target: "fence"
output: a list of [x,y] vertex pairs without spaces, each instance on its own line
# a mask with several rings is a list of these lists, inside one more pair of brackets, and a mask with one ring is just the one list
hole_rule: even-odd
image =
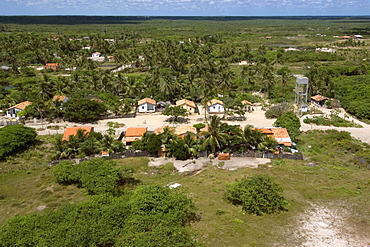
[[[107,158],[112,159],[120,159],[132,157],[154,157],[156,156],[146,151],[141,151],[127,150],[127,151],[120,153],[114,153],[109,155],[111,156],[107,156]],[[67,159],[59,160],[55,160],[49,163],[49,166],[54,166],[63,161],[72,161],[76,164],[80,163],[81,162],[86,161],[92,158],[102,157],[100,155],[96,155],[94,156],[88,156],[83,158]]]
[[17,120],[18,121],[0,121],[0,126],[4,126],[13,125],[19,124],[21,123]]
[[[265,158],[274,159],[278,158],[287,159],[299,160],[303,160],[303,155],[300,153],[295,154],[285,153],[273,154],[275,153],[267,153],[250,151],[249,152],[237,153],[231,153],[231,158],[234,157],[242,157],[261,158]],[[205,151],[201,151],[203,152],[199,152],[198,155],[200,157],[208,157],[209,153]]]

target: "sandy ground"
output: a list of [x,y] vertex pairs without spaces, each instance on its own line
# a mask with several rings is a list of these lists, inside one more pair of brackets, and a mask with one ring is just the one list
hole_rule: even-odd
[[351,223],[352,220],[348,210],[347,206],[333,205],[316,205],[312,204],[311,207],[297,217],[297,224],[298,226],[288,238],[292,238],[293,236],[292,242],[300,243],[299,246],[312,247],[361,247],[370,246],[369,234],[366,236],[359,233]]
[[174,167],[180,172],[184,172],[199,171],[206,167],[212,166],[216,166],[219,168],[229,170],[235,170],[239,168],[245,167],[256,168],[259,166],[258,165],[270,163],[271,160],[266,158],[261,158],[239,157],[232,157],[231,160],[221,160],[205,158],[199,158],[199,159],[180,161],[182,160],[176,160],[172,158],[152,158],[149,162],[149,166],[157,167],[163,165],[167,163],[173,163]]
[[[120,133],[121,131],[125,131],[127,127],[148,127],[148,131],[153,131],[157,128],[163,126],[171,126],[176,127],[182,125],[193,125],[200,122],[204,122],[204,115],[201,109],[201,114],[195,114],[188,116],[189,122],[185,124],[171,124],[165,121],[168,117],[158,113],[148,114],[139,114],[134,118],[125,118],[102,120],[94,124],[82,124],[66,122],[47,124],[42,125],[44,128],[49,125],[57,125],[61,127],[59,130],[51,130],[47,129],[42,131],[38,131],[38,134],[42,135],[53,134],[63,134],[66,127],[79,126],[94,126],[95,131],[105,134],[105,131],[108,129],[107,122],[115,122],[122,123],[126,126],[116,129],[116,133]],[[361,122],[351,117],[349,119],[363,126],[363,128],[344,127],[322,126],[317,126],[303,123],[303,118],[308,116],[304,116],[301,120],[301,130],[304,131],[316,129],[324,130],[331,129],[336,129],[342,131],[349,131],[353,137],[370,144],[370,125]],[[258,128],[267,127],[272,127],[275,119],[266,119],[264,115],[265,111],[262,110],[261,107],[254,107],[254,111],[250,113],[245,113],[246,121],[226,121],[228,124],[239,125],[244,128],[247,125],[252,125]],[[27,126],[39,129],[42,127],[40,123],[35,124],[33,123],[28,123]],[[329,115],[331,110],[323,108],[319,108],[325,113]],[[342,108],[339,116],[344,117],[345,112]]]

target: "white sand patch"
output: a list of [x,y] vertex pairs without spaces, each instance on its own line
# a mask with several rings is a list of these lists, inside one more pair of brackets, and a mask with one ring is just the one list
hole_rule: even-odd
[[302,244],[299,246],[322,247],[354,247],[369,246],[370,240],[356,232],[354,228],[348,223],[348,219],[349,215],[347,209],[327,205],[323,206],[313,205],[313,207],[307,210],[299,216],[299,224],[298,233],[296,236]]

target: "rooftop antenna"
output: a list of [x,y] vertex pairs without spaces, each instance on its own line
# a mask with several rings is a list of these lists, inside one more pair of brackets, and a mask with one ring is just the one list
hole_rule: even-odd
[[298,112],[299,116],[302,116],[303,113],[307,112],[308,104],[307,106],[308,88],[308,78],[306,77],[298,77],[296,78],[295,97],[295,104],[297,107]]

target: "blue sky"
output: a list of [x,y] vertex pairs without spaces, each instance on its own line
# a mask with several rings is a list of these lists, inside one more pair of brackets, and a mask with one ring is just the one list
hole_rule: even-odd
[[370,15],[370,0],[0,0],[0,15],[125,15],[156,16],[160,15],[167,16],[286,16],[319,15]]

